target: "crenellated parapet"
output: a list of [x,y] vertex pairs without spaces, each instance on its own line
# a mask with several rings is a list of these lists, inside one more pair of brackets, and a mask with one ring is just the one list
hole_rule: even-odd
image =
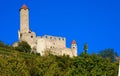
[[64,37],[60,37],[48,35],[45,35],[41,37],[44,38],[51,40],[55,40],[62,41],[66,41],[66,38]]
[[41,37],[45,40],[46,44],[46,48],[66,48],[66,38],[64,37],[60,37],[47,35],[45,35]]

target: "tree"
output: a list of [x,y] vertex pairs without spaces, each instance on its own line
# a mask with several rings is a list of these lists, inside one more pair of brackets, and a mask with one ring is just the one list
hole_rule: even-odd
[[86,42],[84,45],[84,50],[83,48],[85,54],[86,52],[87,54],[88,48],[88,44]]
[[30,46],[27,42],[23,41],[20,41],[22,42],[19,42],[17,48],[16,46],[16,50],[20,51],[21,52],[30,52],[31,51],[31,47]]
[[115,60],[116,62],[116,57],[118,57],[118,55],[115,51],[114,53],[114,49],[109,48],[107,49],[103,50],[102,49],[98,55],[104,58],[110,58],[110,60],[114,62]]
[[0,47],[4,47],[5,45],[1,40],[0,43]]

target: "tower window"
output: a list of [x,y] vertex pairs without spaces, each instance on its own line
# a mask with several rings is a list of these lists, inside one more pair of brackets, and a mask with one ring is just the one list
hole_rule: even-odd
[[31,33],[31,31],[28,32]]
[[20,38],[22,35],[23,34],[20,34]]
[[30,37],[33,38],[33,36]]

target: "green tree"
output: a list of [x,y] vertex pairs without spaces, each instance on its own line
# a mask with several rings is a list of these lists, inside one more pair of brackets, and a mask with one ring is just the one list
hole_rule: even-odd
[[118,57],[118,55],[115,51],[114,53],[114,49],[109,48],[107,49],[103,50],[102,49],[98,55],[104,58],[110,58],[110,60],[114,62],[115,60],[116,62],[116,57]]
[[31,51],[31,47],[30,46],[27,42],[23,41],[20,41],[22,42],[19,42],[17,48],[16,46],[16,50],[20,51],[21,52],[30,52]]
[[84,50],[83,48],[85,54],[86,52],[87,54],[88,48],[88,44],[86,42],[84,45]]

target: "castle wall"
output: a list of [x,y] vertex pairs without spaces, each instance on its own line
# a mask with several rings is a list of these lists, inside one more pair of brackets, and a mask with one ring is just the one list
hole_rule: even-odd
[[46,47],[45,41],[46,40],[40,37],[37,37],[37,45],[36,49],[38,50],[36,50],[38,54],[39,53],[42,55],[40,56],[44,55]]
[[63,48],[51,48],[49,49],[51,54],[59,56],[63,55],[62,54],[62,52]]
[[70,55],[68,56],[73,57],[74,56],[72,52],[72,49],[68,48],[51,48],[48,50],[52,51],[50,53],[54,55],[61,56],[66,55]]
[[45,39],[46,47],[47,48],[65,48],[66,46],[66,39],[61,37],[58,37],[46,35],[45,36],[41,37]]
[[26,41],[31,47],[31,48],[35,47],[37,43],[36,42],[36,34],[34,32],[30,32],[28,33],[20,33],[20,41]]
[[70,48],[66,48],[62,50],[62,56],[65,55],[70,55],[68,56],[73,57],[73,54],[71,49]]

